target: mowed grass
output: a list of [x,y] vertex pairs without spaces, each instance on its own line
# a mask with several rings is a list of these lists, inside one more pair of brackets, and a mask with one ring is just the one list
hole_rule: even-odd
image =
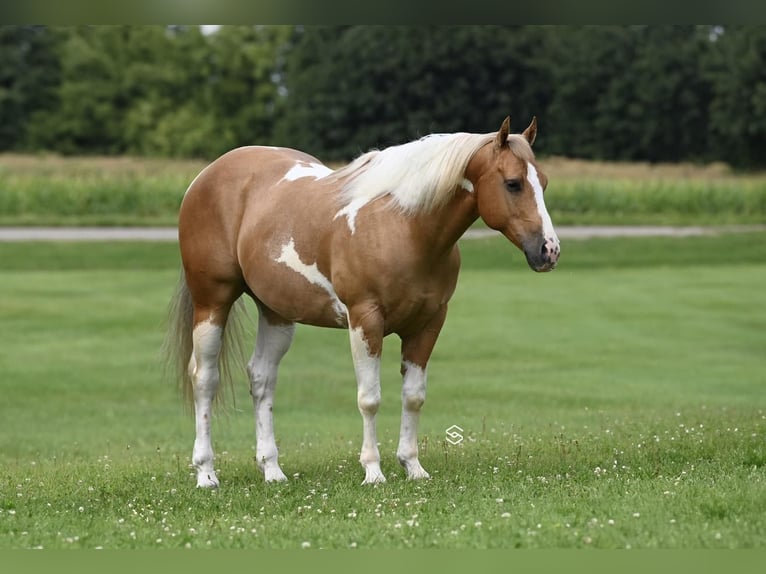
[[[762,173],[738,174],[719,164],[700,166],[690,165],[616,164],[540,156],[539,164],[550,180],[545,199],[553,219],[558,225],[609,224],[647,225],[652,224],[697,225],[749,224],[766,222],[766,175]],[[0,159],[0,225],[175,225],[178,207],[188,186],[208,162],[196,160],[167,160],[151,158],[63,158],[48,155],[36,156],[1,154]]]
[[[194,421],[183,410],[175,389],[162,379],[158,360],[165,308],[178,275],[175,244],[1,244],[0,311],[2,319],[0,432],[0,548],[530,548],[535,547],[660,548],[763,548],[766,537],[766,294],[766,233],[697,238],[567,241],[558,270],[541,276],[528,270],[520,253],[501,239],[462,242],[463,272],[430,367],[428,396],[421,421],[421,461],[434,478],[426,482],[406,482],[395,458],[400,411],[397,339],[388,338],[384,349],[383,402],[377,425],[387,484],[364,488],[358,457],[362,430],[346,333],[301,326],[282,366],[274,413],[286,484],[265,485],[255,465],[252,415],[244,375],[235,388],[236,403],[213,421],[220,490],[198,491],[189,465]],[[465,438],[458,446],[445,442],[445,428],[461,426]]]

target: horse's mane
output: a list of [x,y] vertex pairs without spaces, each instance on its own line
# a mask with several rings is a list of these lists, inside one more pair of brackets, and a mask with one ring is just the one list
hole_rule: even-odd
[[[480,148],[493,140],[497,132],[483,134],[459,133],[445,134],[432,134],[407,143],[365,153],[347,165],[335,171],[331,177],[336,178],[342,185],[340,199],[342,205],[365,203],[382,196],[389,195],[394,205],[406,213],[426,212],[444,205],[463,181],[465,170],[471,158]],[[531,160],[533,156],[530,146],[522,136],[512,135],[509,140],[512,150],[523,159]]]

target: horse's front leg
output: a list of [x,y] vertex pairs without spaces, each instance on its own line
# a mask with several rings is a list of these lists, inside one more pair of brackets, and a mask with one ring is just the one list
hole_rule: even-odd
[[426,398],[427,364],[446,317],[447,308],[446,303],[425,327],[417,333],[402,337],[402,360],[401,371],[403,379],[402,390],[402,409],[400,435],[397,451],[397,458],[406,471],[408,479],[425,479],[431,477],[420,464],[418,456],[418,441],[417,436],[420,412]]
[[383,329],[383,322],[378,312],[367,308],[349,309],[349,329],[351,350],[358,387],[358,407],[363,419],[363,441],[360,456],[360,462],[365,470],[365,478],[363,484],[381,483],[386,481],[380,467],[380,456],[377,444],[376,423],[375,418],[381,401],[380,378],[380,358],[382,349]]

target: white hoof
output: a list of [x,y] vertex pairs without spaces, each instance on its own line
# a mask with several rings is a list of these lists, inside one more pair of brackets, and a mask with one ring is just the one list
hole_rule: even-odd
[[411,467],[407,469],[407,480],[419,480],[430,479],[430,474],[426,471],[422,467],[419,463],[417,463]]
[[211,471],[207,472],[203,471],[199,471],[197,477],[197,488],[218,488],[220,484],[215,472]]
[[403,468],[405,469],[408,481],[409,480],[431,479],[429,473],[423,469],[417,457],[413,457],[408,459],[398,456],[398,459]]
[[374,484],[385,483],[386,479],[381,470],[380,469],[379,465],[371,465],[365,468],[365,479],[361,485],[370,484]]
[[269,468],[264,469],[264,475],[266,483],[279,482],[284,482],[288,480],[286,476],[280,468],[278,466]]

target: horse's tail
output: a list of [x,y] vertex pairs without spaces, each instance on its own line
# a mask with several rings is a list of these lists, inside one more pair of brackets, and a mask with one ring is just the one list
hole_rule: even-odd
[[[193,385],[189,365],[193,348],[192,332],[193,322],[193,303],[183,269],[180,274],[175,293],[169,304],[165,338],[162,347],[166,377],[176,381],[185,403],[190,408],[194,405]],[[221,381],[223,389],[231,390],[232,385],[234,373],[244,373],[244,356],[242,344],[243,324],[241,317],[246,311],[241,297],[231,308],[224,331],[219,361]],[[218,392],[216,399],[220,399],[224,393]]]
[[183,395],[186,405],[193,405],[192,381],[189,366],[193,347],[192,340],[193,308],[192,300],[183,269],[180,274],[175,293],[169,304],[166,331],[162,349],[166,377],[175,381]]

